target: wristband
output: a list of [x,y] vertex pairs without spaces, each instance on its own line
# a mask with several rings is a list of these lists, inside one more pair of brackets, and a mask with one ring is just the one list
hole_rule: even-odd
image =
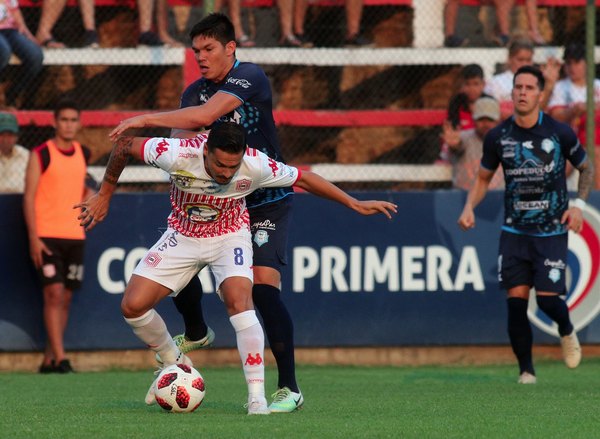
[[586,205],[586,201],[580,198],[575,198],[577,199],[573,200],[572,205],[575,207],[577,207],[582,210],[584,209]]

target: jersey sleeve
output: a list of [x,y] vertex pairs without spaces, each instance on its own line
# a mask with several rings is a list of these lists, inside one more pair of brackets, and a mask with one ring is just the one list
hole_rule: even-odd
[[191,84],[186,88],[181,96],[180,103],[180,108],[185,108],[195,106],[197,106],[201,104],[198,93],[199,81],[195,81],[195,82]]
[[251,100],[261,101],[266,97],[262,95],[270,90],[270,86],[269,81],[264,72],[258,66],[251,63],[242,63],[239,67],[234,70],[227,79],[226,82],[219,91],[230,94],[238,98],[242,103]]
[[560,134],[561,138],[561,145],[563,149],[563,153],[567,160],[569,160],[574,167],[578,167],[587,159],[587,155],[577,136],[571,127],[565,124],[561,124],[562,129]]
[[498,167],[500,163],[500,158],[497,151],[497,141],[498,137],[497,132],[494,128],[487,133],[484,139],[483,146],[483,150],[481,162],[481,166],[486,169],[490,171],[495,171]]
[[265,154],[261,152],[257,151],[258,155],[261,177],[259,186],[263,188],[268,187],[290,187],[294,185],[300,176],[300,171],[295,167],[276,161]]
[[169,172],[176,166],[178,157],[179,157],[180,145],[179,139],[159,138],[147,138],[142,146],[142,156],[145,163]]

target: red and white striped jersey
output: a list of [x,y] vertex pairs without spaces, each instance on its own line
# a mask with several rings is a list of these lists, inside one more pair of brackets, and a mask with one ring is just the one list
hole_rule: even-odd
[[146,163],[164,170],[171,175],[171,187],[170,198],[172,210],[168,220],[168,225],[186,236],[202,238],[219,236],[236,231],[243,227],[249,228],[249,218],[244,197],[259,188],[272,187],[288,187],[293,185],[301,174],[297,168],[275,161],[256,149],[248,148],[239,170],[228,184],[220,185],[209,176],[205,169],[203,153],[207,139],[207,134],[202,134],[190,139],[158,138],[147,139],[142,146],[142,156]]

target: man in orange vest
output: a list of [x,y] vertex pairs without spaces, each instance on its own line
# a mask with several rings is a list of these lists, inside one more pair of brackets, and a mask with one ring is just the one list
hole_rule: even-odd
[[66,359],[63,341],[73,290],[80,288],[82,281],[85,232],[77,219],[79,212],[71,208],[93,193],[86,185],[87,164],[90,156],[89,150],[75,140],[80,127],[80,111],[73,101],[61,101],[54,111],[55,137],[34,148],[30,156],[25,179],[24,214],[27,225],[31,258],[38,271],[43,288],[44,307],[43,314],[48,341],[39,373],[65,373],[74,372],[70,362]]

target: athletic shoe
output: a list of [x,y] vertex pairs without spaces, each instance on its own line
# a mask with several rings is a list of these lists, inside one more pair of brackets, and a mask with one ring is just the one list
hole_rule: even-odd
[[261,398],[252,398],[245,406],[248,410],[248,415],[267,415],[271,413],[267,405],[266,397]]
[[[164,367],[160,366],[154,371],[154,375],[156,376],[146,394],[145,399],[145,403],[148,405],[152,405],[156,402],[154,388],[159,375],[163,368]],[[184,364],[193,367],[193,363],[191,359],[182,353],[181,352],[179,356],[174,364]]]
[[70,373],[74,373],[75,371],[72,367],[68,359],[62,359],[55,367],[55,372],[63,374]]
[[288,387],[284,387],[277,390],[272,396],[274,399],[269,408],[272,413],[289,413],[301,408],[304,402],[301,392],[296,393],[291,391]]
[[522,372],[520,376],[518,382],[520,384],[536,384],[537,378],[536,380],[536,376],[528,372]]
[[444,46],[448,48],[453,48],[466,46],[469,42],[469,40],[468,39],[459,37],[455,35],[450,35],[445,37],[444,42]]
[[580,363],[582,354],[581,353],[581,348],[578,339],[574,329],[571,334],[561,337],[560,341],[564,360],[566,365],[570,368],[576,368]]
[[[184,334],[180,334],[173,337],[174,342],[181,352],[185,354],[189,353],[191,351],[210,347],[214,341],[215,337],[214,331],[209,327],[207,327],[207,332],[205,337],[197,341],[193,341],[188,339]],[[162,366],[162,360],[157,352],[155,356],[157,362]]]

